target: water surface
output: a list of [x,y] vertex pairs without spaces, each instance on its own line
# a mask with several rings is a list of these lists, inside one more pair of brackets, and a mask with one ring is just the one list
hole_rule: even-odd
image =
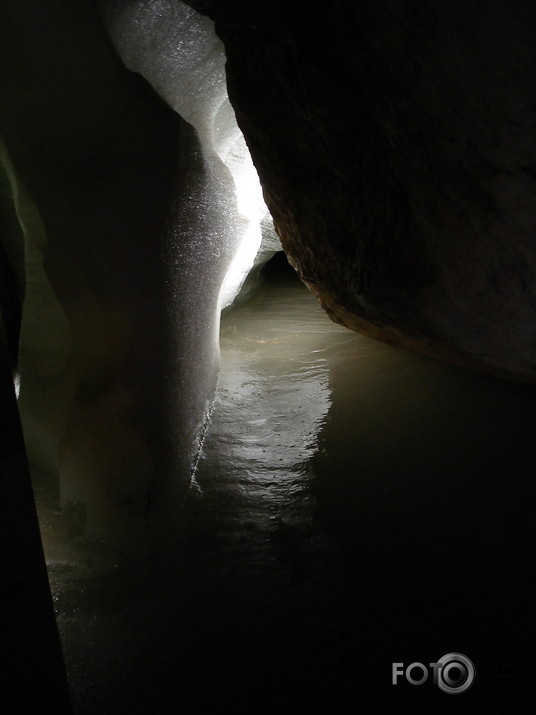
[[[373,342],[330,322],[311,295],[293,276],[273,273],[258,294],[224,315],[221,331],[222,364],[218,391],[194,483],[177,518],[177,542],[144,563],[120,564],[105,544],[82,545],[72,521],[55,509],[52,496],[41,491],[40,512],[57,611],[77,712],[209,712],[222,705],[262,712],[268,707],[303,712],[319,704],[339,712],[349,698],[367,706],[367,712],[428,711],[453,706],[433,685],[392,689],[391,662],[434,661],[449,651],[460,651],[482,665],[485,674],[461,702],[471,708],[505,697],[510,704],[524,686],[532,651],[534,463],[534,394],[531,388],[473,374]],[[507,678],[487,666],[497,662],[509,667]]]

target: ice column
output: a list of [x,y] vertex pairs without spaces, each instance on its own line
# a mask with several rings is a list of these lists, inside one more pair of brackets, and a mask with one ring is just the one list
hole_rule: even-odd
[[[223,308],[230,304],[240,289],[253,263],[261,245],[261,222],[267,213],[258,176],[242,134],[238,127],[227,95],[225,75],[225,58],[223,44],[215,34],[213,22],[178,0],[138,0],[127,5],[119,0],[106,0],[105,13],[108,28],[117,51],[128,68],[141,74],[167,103],[184,119],[194,127],[200,140],[205,164],[225,182],[229,173],[233,183],[238,215],[236,226],[238,237],[237,250],[221,287],[219,305]],[[274,250],[279,250],[276,239]]]
[[[262,240],[259,222],[266,212],[256,174],[227,98],[222,47],[210,21],[176,0],[103,0],[101,9],[116,51],[111,48],[95,4],[57,2],[53,12],[36,0],[8,5],[13,41],[6,46],[5,80],[0,113],[19,219],[23,230],[26,290],[21,330],[19,407],[34,474],[45,473],[59,479],[62,503],[79,505],[89,536],[136,542],[136,536],[172,523],[192,472],[215,389],[219,358],[218,335],[220,309],[234,298]],[[163,101],[141,84],[131,72],[141,73]],[[20,77],[25,77],[25,91],[20,92]]]

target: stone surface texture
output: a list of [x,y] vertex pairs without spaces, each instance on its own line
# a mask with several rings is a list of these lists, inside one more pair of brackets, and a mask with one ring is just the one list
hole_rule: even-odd
[[209,0],[191,5],[211,15],[226,46],[229,95],[263,183],[265,196],[289,259],[335,321],[379,339],[502,376],[531,381],[535,378],[536,80],[536,5],[519,0],[439,0],[400,2],[396,0],[333,1],[316,10],[309,3],[276,1],[256,3]]

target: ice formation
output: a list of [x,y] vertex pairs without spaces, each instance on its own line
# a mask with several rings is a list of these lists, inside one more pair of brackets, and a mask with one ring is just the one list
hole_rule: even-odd
[[[258,176],[242,134],[238,127],[226,90],[224,46],[215,33],[213,22],[178,0],[138,0],[127,5],[119,0],[108,0],[105,5],[105,15],[108,28],[117,51],[127,67],[143,76],[166,102],[184,119],[195,128],[200,141],[205,165],[223,184],[232,179],[236,206],[228,206],[226,212],[232,232],[237,236],[238,242],[235,254],[221,287],[220,306],[224,308],[231,304],[244,282],[259,252],[262,240],[261,221],[268,215]],[[269,246],[267,251],[273,253],[281,247],[274,232],[265,233]]]
[[[18,214],[24,232],[26,285],[20,354],[20,410],[33,471],[59,475],[62,504],[77,504],[85,514],[86,533],[96,538],[123,538],[134,544],[137,534],[170,524],[192,473],[215,390],[219,356],[218,334],[220,310],[232,301],[254,261],[261,242],[261,218],[266,222],[266,209],[256,173],[227,97],[223,48],[210,21],[176,0],[105,1],[102,5],[106,26],[120,59],[130,71],[141,74],[176,115],[136,84],[110,51],[100,23],[81,25],[76,7],[41,34],[31,7],[13,10],[25,43],[20,55],[42,58],[26,66],[28,93],[14,95],[14,111],[28,117],[37,147],[52,147],[50,152],[34,159],[31,146],[26,161],[34,166],[33,183],[27,194],[14,168],[13,182]],[[17,106],[16,101],[38,94],[46,119]],[[265,258],[279,247],[271,232],[260,251]],[[52,53],[50,37],[58,39]]]

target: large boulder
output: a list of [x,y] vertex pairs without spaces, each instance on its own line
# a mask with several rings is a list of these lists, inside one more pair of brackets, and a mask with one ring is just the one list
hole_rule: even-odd
[[511,378],[532,381],[535,376],[535,358],[536,98],[536,7],[521,0],[432,0],[402,3],[397,0],[334,1],[314,10],[309,3],[276,1],[254,3],[208,0],[190,3],[213,17],[226,48],[229,94],[261,178],[266,199],[288,256],[334,320],[381,340]]

